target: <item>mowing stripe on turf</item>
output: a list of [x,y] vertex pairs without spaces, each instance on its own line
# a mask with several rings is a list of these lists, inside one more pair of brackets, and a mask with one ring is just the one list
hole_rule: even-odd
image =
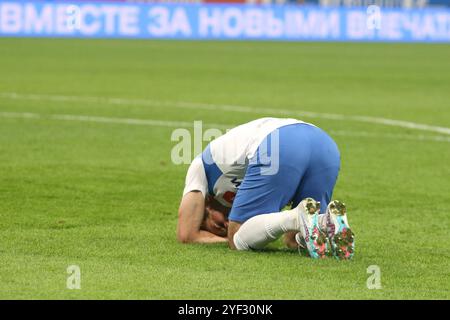
[[[118,118],[82,115],[54,114],[42,114],[23,112],[25,113],[15,112],[0,112],[0,117],[7,118],[36,119],[47,120],[72,121],[118,124],[153,126],[161,127],[182,128],[180,127],[188,128],[193,127],[193,122],[175,121],[171,121],[147,119]],[[430,136],[418,135],[396,134],[382,134],[360,131],[327,130],[331,135],[340,136],[376,138],[386,138],[400,140],[427,141],[450,142],[450,137],[444,136]],[[221,129],[224,130],[234,127],[234,125],[228,125],[209,123],[203,123],[204,127]]]
[[270,108],[260,108],[243,106],[197,103],[189,102],[161,101],[142,99],[110,98],[106,98],[90,96],[45,95],[41,94],[22,94],[10,92],[0,92],[0,98],[23,100],[54,101],[59,102],[75,102],[98,103],[122,105],[135,105],[142,106],[182,108],[194,109],[230,111],[243,113],[266,114],[288,116],[299,116],[309,118],[315,118],[330,119],[344,121],[351,121],[385,125],[411,129],[416,130],[427,131],[450,135],[450,128],[417,123],[406,121],[376,117],[343,115],[339,114],[322,113]]

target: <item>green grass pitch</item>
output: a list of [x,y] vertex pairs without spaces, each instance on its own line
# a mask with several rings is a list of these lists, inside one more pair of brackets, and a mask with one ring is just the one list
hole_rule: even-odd
[[[0,39],[0,298],[43,299],[348,299],[450,299],[450,136],[445,133],[374,123],[373,118],[385,118],[450,128],[450,45],[241,42],[205,42],[33,39]],[[356,254],[353,261],[341,262],[331,259],[315,261],[283,248],[280,241],[263,252],[232,252],[224,245],[180,245],[175,238],[177,211],[187,166],[171,164],[171,134],[175,127],[165,126],[168,121],[192,122],[198,120],[230,127],[263,116],[278,116],[282,113],[311,122],[330,132],[340,146],[343,167],[333,197],[347,202],[350,223],[356,234]],[[81,290],[66,289],[68,265],[79,265],[81,272]],[[382,289],[367,289],[367,268],[372,265],[380,266]],[[119,119],[118,123],[81,120],[72,116],[87,116]],[[162,121],[149,123],[122,123],[123,118]],[[314,112],[300,117],[299,111]],[[248,107],[235,110],[229,105]],[[326,113],[340,116],[327,118]]]

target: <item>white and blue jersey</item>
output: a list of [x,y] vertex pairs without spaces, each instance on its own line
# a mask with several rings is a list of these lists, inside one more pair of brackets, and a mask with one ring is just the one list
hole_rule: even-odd
[[211,142],[200,155],[192,163],[187,173],[184,194],[195,190],[212,196],[223,205],[232,208],[228,219],[235,221],[243,222],[255,215],[279,211],[290,202],[296,206],[303,198],[312,197],[326,205],[330,200],[339,169],[340,159],[336,144],[326,133],[313,125],[294,119],[262,118],[237,127]]

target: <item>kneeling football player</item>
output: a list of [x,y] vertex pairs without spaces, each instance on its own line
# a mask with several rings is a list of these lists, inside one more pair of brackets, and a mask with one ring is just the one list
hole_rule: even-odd
[[[350,259],[354,253],[354,237],[348,223],[344,204],[331,198],[340,168],[340,155],[336,144],[323,130],[311,124],[294,119],[262,118],[236,127],[220,137],[212,141],[198,157],[194,159],[187,172],[186,183],[180,206],[177,233],[178,241],[185,243],[199,243],[228,242],[231,249],[242,250],[255,250],[264,248],[267,244],[286,234],[285,243],[291,247],[298,246],[306,248],[312,258],[321,258],[326,256],[329,251],[338,259]],[[290,210],[280,211],[288,204],[292,206]]]

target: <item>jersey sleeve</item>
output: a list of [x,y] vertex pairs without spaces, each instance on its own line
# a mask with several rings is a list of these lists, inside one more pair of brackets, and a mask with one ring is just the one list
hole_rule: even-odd
[[186,177],[185,183],[185,187],[183,192],[183,196],[192,191],[199,191],[206,197],[208,186],[208,184],[204,168],[203,163],[200,157],[196,157],[192,162],[188,170]]

